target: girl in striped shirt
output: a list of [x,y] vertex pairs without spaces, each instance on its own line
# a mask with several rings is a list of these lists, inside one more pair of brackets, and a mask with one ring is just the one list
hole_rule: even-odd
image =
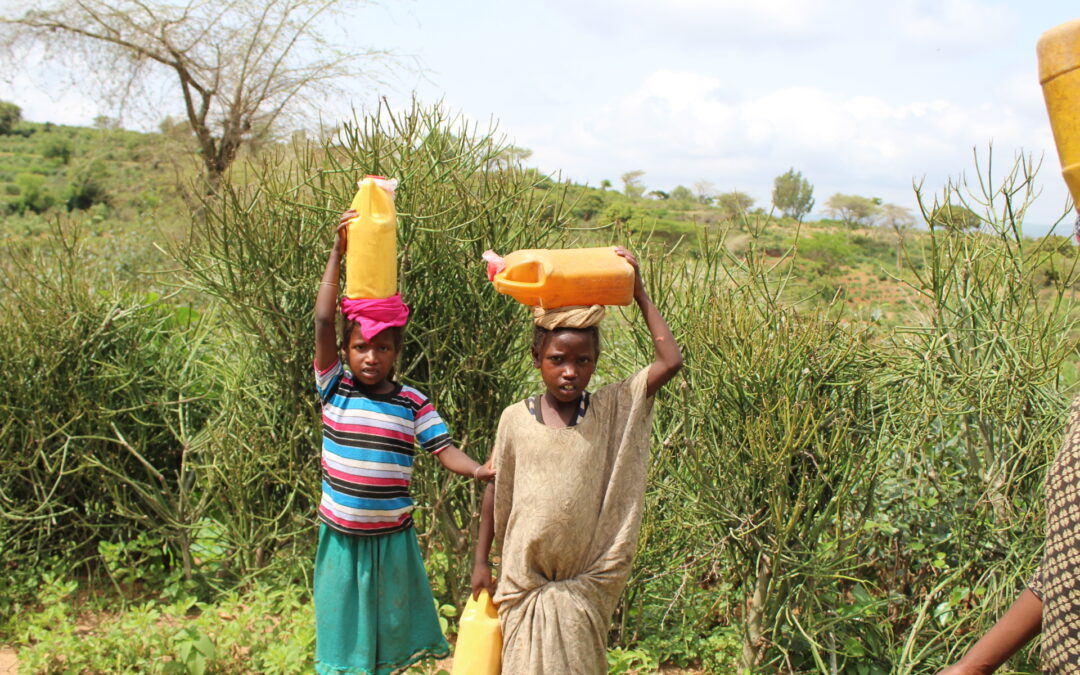
[[409,311],[397,295],[343,316],[340,344],[334,339],[340,262],[345,253],[347,225],[356,212],[343,213],[315,302],[315,374],[323,415],[321,524],[315,570],[316,664],[317,673],[397,673],[423,658],[445,656],[449,650],[438,623],[431,592],[412,523],[413,504],[409,491],[415,446],[436,457],[444,467],[459,474],[489,481],[495,474],[454,446],[445,424],[424,393],[394,380],[394,362],[401,350],[403,330]]

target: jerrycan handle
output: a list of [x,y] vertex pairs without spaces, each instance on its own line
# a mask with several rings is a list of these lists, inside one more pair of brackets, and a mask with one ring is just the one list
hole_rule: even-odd
[[[549,265],[538,257],[533,255],[526,255],[496,274],[493,281],[498,292],[506,292],[502,289],[512,290],[529,291],[541,288],[544,284],[549,273]],[[509,277],[518,276],[524,267],[530,267],[536,270],[535,281],[525,281],[514,279]]]

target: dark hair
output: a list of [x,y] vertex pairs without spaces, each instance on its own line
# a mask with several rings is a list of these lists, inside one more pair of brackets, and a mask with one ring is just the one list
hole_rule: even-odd
[[572,331],[591,334],[597,358],[601,351],[601,343],[599,326],[594,326],[587,328],[564,328],[546,329],[534,324],[533,337],[531,347],[531,351],[533,355],[538,357],[541,353],[546,345],[550,336],[555,333],[566,331]]
[[[341,327],[341,341],[339,345],[343,366],[348,364],[348,354],[349,342],[353,329],[359,327],[359,321],[342,316]],[[394,346],[399,356],[403,346],[404,332],[404,327],[391,326],[385,329],[379,334],[390,331],[394,339]],[[387,379],[392,381],[396,381],[396,366],[391,366]]]

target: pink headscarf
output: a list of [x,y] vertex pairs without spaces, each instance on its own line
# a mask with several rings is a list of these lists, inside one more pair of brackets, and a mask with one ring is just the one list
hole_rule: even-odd
[[359,322],[363,339],[370,341],[373,337],[387,328],[405,326],[408,321],[410,310],[402,300],[399,292],[390,297],[370,299],[366,298],[352,299],[343,296],[341,300],[341,310],[344,317]]

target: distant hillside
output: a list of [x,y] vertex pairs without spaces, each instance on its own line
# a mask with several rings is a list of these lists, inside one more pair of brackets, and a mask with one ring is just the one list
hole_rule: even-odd
[[121,221],[131,221],[156,212],[161,206],[177,200],[177,185],[191,175],[191,156],[182,135],[147,134],[110,127],[105,123],[99,128],[76,127],[44,123],[18,122],[7,134],[0,134],[0,216],[24,216],[60,211],[89,211]]
[[[917,226],[905,233],[902,247],[899,234],[885,227],[855,227],[829,219],[807,223],[771,216],[769,204],[758,204],[738,192],[703,200],[681,186],[632,197],[610,187],[592,187],[569,182],[565,185],[574,240],[586,246],[618,240],[634,246],[650,241],[652,245],[679,250],[679,255],[693,255],[700,237],[723,237],[733,259],[756,255],[791,272],[783,293],[786,301],[819,303],[839,299],[864,319],[893,323],[912,310],[914,300],[905,282],[922,266],[926,232]],[[161,133],[142,133],[120,129],[103,120],[94,128],[19,122],[0,135],[0,240],[32,240],[46,235],[49,219],[61,215],[75,216],[89,227],[117,268],[134,274],[159,269],[165,262],[156,246],[162,237],[185,237],[191,209],[182,196],[198,175],[197,156],[184,124],[165,124]],[[1076,249],[1067,237],[1045,237],[1041,240],[1052,254],[1040,257],[1040,283],[1075,283],[1073,264]],[[556,184],[550,179],[540,182],[541,189],[552,189]]]

